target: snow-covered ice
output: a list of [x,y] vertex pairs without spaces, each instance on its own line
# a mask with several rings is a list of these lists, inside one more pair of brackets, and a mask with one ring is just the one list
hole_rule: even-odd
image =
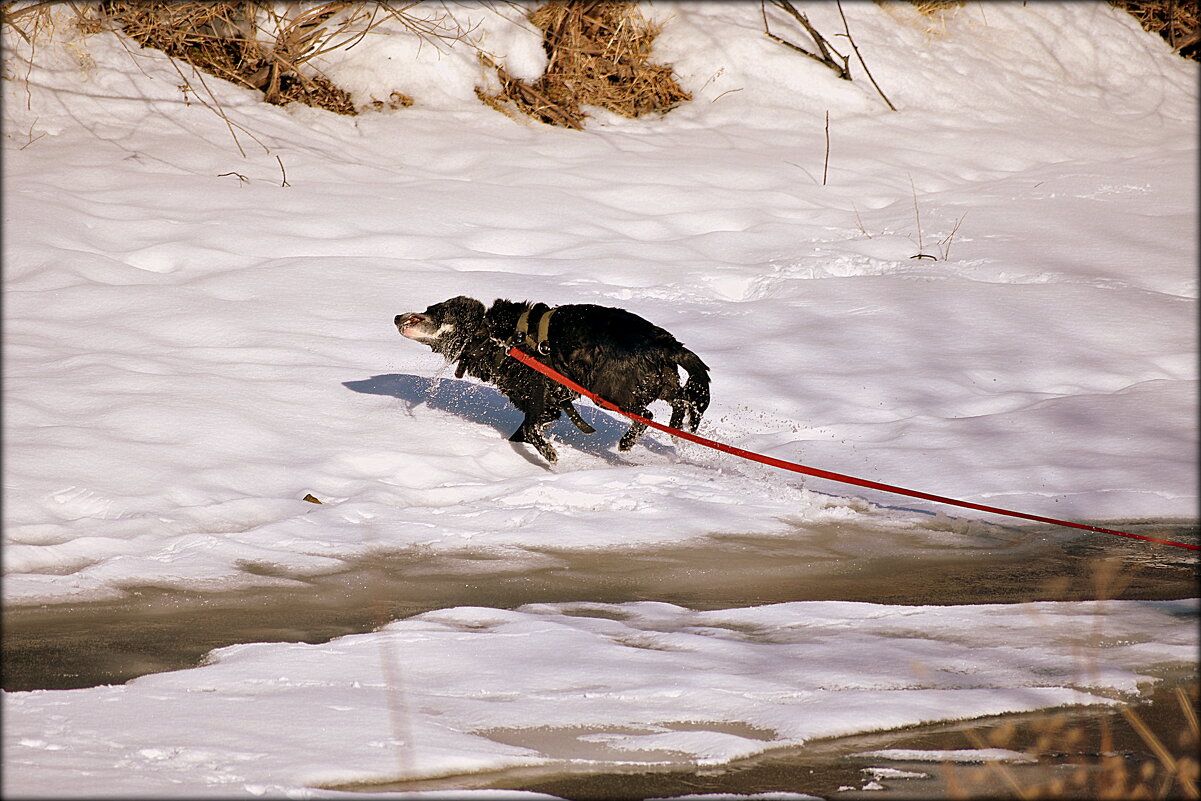
[[103,774],[107,793],[124,796],[185,789],[191,794],[252,793],[408,777],[425,778],[528,766],[711,765],[818,738],[1073,704],[1103,704],[1151,679],[1147,669],[1195,659],[1197,601],[1153,602],[1065,602],[939,607],[892,606],[843,602],[798,602],[702,613],[660,602],[529,605],[515,610],[463,607],[430,612],[323,644],[247,644],[218,649],[204,667],[142,677],[120,686],[5,695],[5,788],[20,795],[53,786],[59,795],[86,793]]
[[[872,74],[901,111],[890,112],[856,65],[852,83],[766,39],[756,3],[655,3],[644,8],[663,25],[654,53],[674,67],[694,99],[658,119],[624,120],[597,110],[583,132],[520,123],[480,104],[472,90],[487,79],[469,50],[422,44],[385,26],[324,66],[360,103],[401,90],[414,107],[348,118],[301,106],[275,107],[228,83],[205,79],[238,138],[160,53],[60,24],[30,45],[4,29],[4,603],[87,603],[144,587],[209,591],[288,583],[412,549],[536,562],[547,549],[612,550],[697,542],[726,533],[799,538],[832,522],[946,540],[947,526],[927,526],[936,505],[788,474],[650,434],[628,455],[615,451],[624,424],[582,403],[599,433],[588,438],[557,424],[561,461],[553,470],[505,439],[520,417],[491,387],[454,379],[439,358],[395,333],[393,315],[456,295],[623,305],[673,332],[712,367],[714,400],[699,433],[747,449],[863,478],[1064,519],[1197,517],[1197,67],[1107,3],[973,4],[929,17],[904,4],[842,4]],[[780,743],[921,722],[1099,700],[1088,688],[1126,693],[1195,643],[1195,605],[1121,604],[941,609],[799,604],[705,613],[651,604],[442,610],[320,646],[261,644],[223,649],[209,666],[98,689],[5,694],[5,789],[77,792],[97,780],[126,794],[291,793],[314,783],[375,779],[399,772],[378,654],[400,653],[414,772],[462,771],[573,758],[677,758],[721,762]],[[537,76],[544,57],[530,26],[477,8],[473,35],[517,75]],[[1138,631],[1138,644],[1094,649],[1096,677],[1081,680],[1073,630],[1033,633],[1048,614],[1103,619],[1105,631]],[[836,5],[804,4],[818,30],[841,31]],[[537,737],[545,727],[574,727],[560,754]],[[980,617],[1021,632],[996,640]],[[828,183],[821,185],[829,113]],[[970,547],[972,527],[951,528]]]

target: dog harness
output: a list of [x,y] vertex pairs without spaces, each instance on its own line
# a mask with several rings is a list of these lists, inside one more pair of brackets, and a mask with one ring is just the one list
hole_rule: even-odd
[[549,336],[549,321],[556,308],[549,308],[540,315],[537,324],[537,338],[530,335],[530,314],[536,306],[521,313],[518,321],[514,337],[515,343],[525,344],[536,353],[542,355],[548,355],[550,351]]
[[[506,340],[493,337],[492,341],[500,347],[494,358],[493,369],[499,369],[506,357],[508,350],[516,345],[525,347],[542,356],[550,355],[549,332],[549,321],[556,308],[548,308],[543,304],[537,304],[522,312],[519,318],[513,334]],[[537,319],[536,328],[536,337],[530,334],[530,321],[531,313],[539,306],[546,308]]]

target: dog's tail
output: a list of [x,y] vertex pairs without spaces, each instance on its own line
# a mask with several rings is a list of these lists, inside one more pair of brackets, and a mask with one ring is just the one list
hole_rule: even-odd
[[688,378],[681,389],[680,398],[683,410],[687,415],[687,430],[695,433],[702,415],[710,404],[709,375],[709,368],[696,354],[681,346],[673,357],[674,361],[688,373]]

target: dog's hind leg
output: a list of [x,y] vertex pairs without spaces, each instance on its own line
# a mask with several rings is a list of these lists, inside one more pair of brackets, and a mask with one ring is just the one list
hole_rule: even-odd
[[685,412],[689,407],[685,402],[671,400],[672,414],[669,423],[670,427],[678,429],[680,428],[684,418]]
[[583,433],[587,435],[595,433],[595,428],[586,422],[575,408],[569,400],[561,407],[570,421]]
[[[670,402],[672,407],[672,414],[669,425],[674,428],[680,429],[695,433],[697,429],[702,412],[696,404],[687,399],[678,399]],[[684,428],[685,416],[687,416],[687,426]]]

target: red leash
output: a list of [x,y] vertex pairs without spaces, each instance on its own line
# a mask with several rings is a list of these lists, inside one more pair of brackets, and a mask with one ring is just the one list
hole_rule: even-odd
[[617,412],[634,421],[686,440],[749,460],[794,472],[830,480],[985,512],[1050,524],[1156,543],[1192,550],[1201,550],[1201,546],[1157,538],[994,507],[904,488],[811,467],[759,454],[712,440],[659,423],[624,410],[535,359],[514,346],[509,349],[508,355],[557,382],[588,398],[600,407]]

